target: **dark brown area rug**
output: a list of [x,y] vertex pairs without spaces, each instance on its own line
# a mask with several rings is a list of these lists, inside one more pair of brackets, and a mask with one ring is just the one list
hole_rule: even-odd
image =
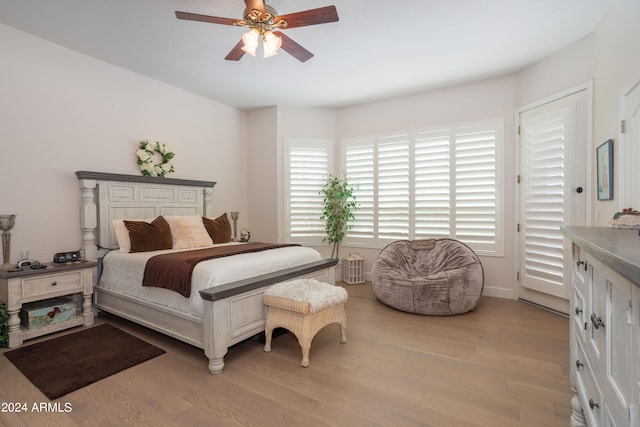
[[133,366],[165,353],[165,351],[108,324],[104,324],[56,338],[30,345],[26,345],[4,353],[7,358],[37,387],[50,399],[52,400]]

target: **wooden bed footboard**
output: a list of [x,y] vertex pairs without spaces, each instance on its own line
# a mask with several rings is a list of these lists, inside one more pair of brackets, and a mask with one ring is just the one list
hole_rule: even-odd
[[264,331],[266,311],[262,299],[263,292],[273,284],[298,278],[312,278],[329,283],[335,283],[335,271],[336,259],[326,259],[274,272],[200,291],[204,301],[204,317],[200,318],[180,311],[160,306],[117,292],[97,286],[95,290],[95,306],[99,309],[129,320],[202,349],[209,360],[208,369],[213,374],[220,374],[224,366],[224,358],[230,346]]
[[262,298],[265,290],[273,284],[297,278],[314,278],[321,281],[335,284],[335,266],[338,259],[327,259],[279,271],[270,273],[204,290],[199,292],[205,301],[204,310],[204,343],[203,348],[209,360],[208,370],[213,374],[218,374],[222,372],[224,365],[223,359],[230,346],[253,336],[265,330],[266,311]]

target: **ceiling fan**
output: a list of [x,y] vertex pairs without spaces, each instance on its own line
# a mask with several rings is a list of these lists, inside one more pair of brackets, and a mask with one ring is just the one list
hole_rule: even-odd
[[266,0],[245,0],[246,9],[242,20],[176,11],[175,14],[178,19],[197,21],[219,24],[246,27],[250,29],[227,55],[225,60],[239,61],[245,53],[255,56],[255,52],[259,42],[262,38],[265,57],[276,55],[280,47],[300,61],[304,62],[313,57],[312,53],[280,31],[286,29],[339,21],[336,6],[328,6],[279,16],[274,8],[266,4]]

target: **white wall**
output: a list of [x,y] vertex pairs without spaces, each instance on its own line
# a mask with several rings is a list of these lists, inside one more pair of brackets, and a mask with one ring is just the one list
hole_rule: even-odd
[[[285,241],[284,218],[284,141],[289,138],[293,139],[324,140],[336,141],[336,113],[334,109],[288,107],[278,106],[255,110],[248,113],[251,126],[249,138],[250,154],[250,217],[252,240],[259,241]],[[331,252],[320,246],[318,250],[328,257]]]
[[[338,136],[340,140],[352,137],[372,135],[390,132],[427,128],[451,124],[498,118],[504,118],[505,130],[504,207],[505,255],[499,257],[481,256],[485,271],[485,294],[509,298],[514,296],[513,284],[515,275],[513,254],[514,206],[514,165],[511,160],[514,156],[514,117],[516,93],[516,77],[512,75],[389,100],[350,107],[338,110]],[[340,253],[359,252],[365,259],[365,271],[369,273],[380,250],[349,247],[344,247]]]
[[581,39],[564,49],[536,63],[517,73],[517,104],[519,108],[535,103],[541,100],[546,99],[573,87],[590,81],[594,79],[595,58],[594,35],[592,34]]
[[[583,38],[566,48],[511,76],[375,103],[341,109],[338,113],[338,139],[382,133],[400,129],[405,130],[492,117],[497,114],[505,119],[505,135],[507,143],[505,154],[505,219],[506,241],[504,258],[482,257],[486,276],[485,294],[499,296],[515,296],[515,252],[517,241],[514,231],[515,203],[514,171],[516,162],[514,146],[514,117],[517,109],[594,80],[593,152],[601,142],[618,135],[620,93],[640,78],[640,56],[634,54],[638,51],[637,42],[640,38],[640,27],[636,24],[640,16],[640,2],[632,0],[611,0],[610,8],[595,34]],[[612,215],[620,208],[619,202],[597,202],[595,194],[591,194],[592,224],[609,226]],[[345,253],[358,250],[366,259],[365,270],[369,272],[379,250],[344,248]],[[595,181],[595,156],[591,156],[594,163],[590,166]],[[615,191],[619,195],[619,182]],[[600,221],[595,220],[599,212]]]
[[16,224],[12,232],[12,262],[17,261],[21,250],[30,250],[32,257],[49,262],[55,252],[80,249],[82,240],[79,226],[80,190],[74,171],[83,170],[140,175],[135,155],[139,139],[166,141],[176,154],[174,178],[217,181],[213,196],[215,213],[230,210],[248,211],[247,145],[245,131],[247,119],[246,113],[80,54],[0,24],[0,156],[0,214],[17,213]]
[[[284,210],[285,206],[284,197],[284,143],[286,139],[317,140],[327,140],[336,143],[336,130],[337,122],[335,109],[282,107],[278,108],[278,144],[277,148],[279,154],[277,163],[278,177],[277,195],[278,211],[278,221],[277,228],[280,241],[284,240],[285,233],[284,220]],[[326,246],[316,247],[326,258],[330,257],[330,248]],[[333,164],[337,164],[337,150],[334,149]],[[338,174],[340,170],[335,168],[334,174]]]
[[598,201],[595,191],[590,191],[591,224],[598,226],[609,226],[614,214],[622,208],[621,199],[621,160],[623,154],[620,149],[620,102],[622,93],[634,83],[640,80],[640,59],[638,43],[640,39],[640,3],[636,0],[610,0],[608,8],[595,33],[580,40],[569,47],[518,73],[518,106],[521,107],[590,80],[593,80],[594,98],[593,134],[591,152],[591,188],[595,189],[596,171],[595,148],[610,138],[614,138],[614,168],[616,175],[614,182],[614,201]]
[[[276,107],[270,107],[252,111],[249,115],[250,128],[248,137],[249,143],[249,155],[247,159],[249,166],[249,192],[250,204],[248,214],[252,241],[269,242],[279,242],[277,231],[278,214],[277,195],[277,129],[278,111]],[[240,212],[241,218],[244,213]]]
[[[596,195],[592,193],[594,225],[606,226],[610,225],[613,215],[622,208],[620,178],[622,153],[620,149],[620,125],[621,113],[620,104],[622,93],[634,83],[640,80],[640,0],[610,0],[610,6],[595,34],[595,54],[596,58],[594,90],[595,94],[595,102],[593,150],[599,145],[610,138],[614,139],[614,169],[616,173],[614,180],[614,201],[597,201]],[[595,154],[592,166],[593,174],[593,188],[595,188]],[[635,164],[640,165],[640,159],[636,159]],[[637,205],[633,209],[640,209]]]

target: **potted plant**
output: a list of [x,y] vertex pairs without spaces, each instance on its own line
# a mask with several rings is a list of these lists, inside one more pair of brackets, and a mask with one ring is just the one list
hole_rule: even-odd
[[0,348],[4,348],[8,347],[8,328],[7,311],[5,303],[0,303]]
[[353,213],[357,206],[353,186],[349,185],[347,178],[341,179],[330,175],[321,192],[324,197],[324,206],[323,213],[320,219],[325,221],[325,231],[327,235],[322,241],[333,245],[331,254],[331,258],[339,258],[339,247],[340,243],[344,238],[346,233],[351,227],[348,223],[355,218]]

